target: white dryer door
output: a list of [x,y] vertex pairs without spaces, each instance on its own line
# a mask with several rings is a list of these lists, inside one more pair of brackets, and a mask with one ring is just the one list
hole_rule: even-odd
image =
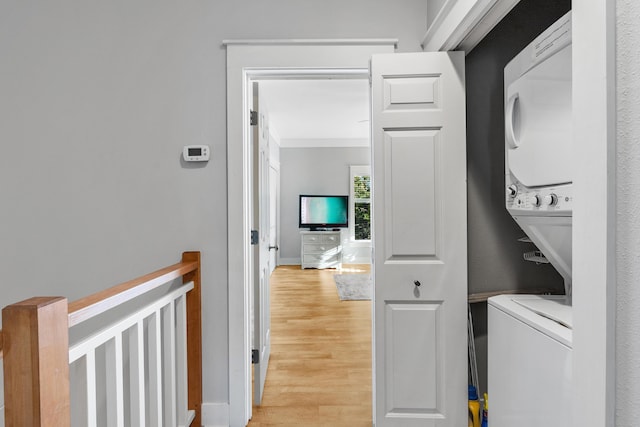
[[525,73],[507,88],[505,111],[505,136],[507,148],[507,162],[510,172],[524,185],[528,187],[546,186],[572,182],[571,157],[572,134],[571,93],[571,44],[566,47]]

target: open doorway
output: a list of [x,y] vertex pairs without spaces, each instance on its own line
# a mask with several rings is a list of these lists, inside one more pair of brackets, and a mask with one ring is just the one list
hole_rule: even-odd
[[[270,299],[271,273],[275,266],[273,255],[276,249],[281,264],[295,265],[297,269],[289,269],[289,276],[297,274],[298,282],[319,279],[299,269],[308,255],[302,248],[321,246],[301,242],[310,236],[299,231],[298,202],[300,194],[342,194],[353,203],[353,168],[359,171],[358,180],[369,166],[371,155],[369,129],[369,99],[367,74],[363,73],[321,75],[298,74],[294,71],[266,75],[254,75],[247,86],[251,89],[252,111],[247,133],[251,135],[251,210],[252,228],[258,238],[252,239],[254,247],[252,253],[251,322],[253,377],[253,401],[256,406],[261,404],[267,374],[269,366],[274,331],[288,328],[271,328],[271,310],[280,307],[281,312],[274,312],[277,320],[288,311],[280,305],[272,306]],[[323,278],[320,284],[310,286],[328,285],[343,264],[370,264],[371,244],[370,234],[362,238],[363,233],[354,233],[353,206],[347,211],[345,205],[345,213],[349,212],[349,228],[345,227],[330,232],[340,253],[333,256],[339,263],[327,265],[338,269],[319,276]],[[281,210],[282,215],[281,227],[272,227],[274,213]],[[291,322],[310,318],[307,312],[299,319],[290,317]],[[279,177],[271,171],[278,171],[283,177],[282,182],[273,182]],[[366,328],[369,341],[371,333],[369,320]],[[290,283],[291,279],[280,281],[280,285]],[[274,201],[274,188],[280,196]],[[359,213],[365,203],[359,201]],[[370,362],[366,367],[370,376]],[[370,314],[370,304],[365,313]]]

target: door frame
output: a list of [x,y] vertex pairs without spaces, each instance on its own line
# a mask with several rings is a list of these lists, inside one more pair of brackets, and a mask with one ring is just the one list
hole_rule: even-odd
[[369,59],[374,53],[393,53],[398,41],[394,39],[375,39],[377,40],[293,41],[266,42],[226,41],[227,53],[227,158],[228,176],[235,179],[227,179],[228,215],[228,271],[229,389],[229,426],[244,426],[252,416],[251,393],[250,335],[249,302],[251,279],[250,245],[251,203],[250,183],[249,112],[248,85],[252,79],[275,77],[281,78],[292,77],[367,76]]
[[572,2],[573,61],[573,133],[574,175],[573,256],[573,426],[602,426],[611,427],[615,426],[616,398],[616,196],[616,19],[615,2],[589,0]]

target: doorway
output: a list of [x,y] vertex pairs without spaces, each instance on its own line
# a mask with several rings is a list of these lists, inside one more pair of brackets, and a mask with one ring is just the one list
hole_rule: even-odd
[[[248,81],[248,98],[252,100],[252,118],[246,133],[251,134],[252,160],[250,187],[252,204],[249,208],[253,219],[252,229],[257,237],[254,243],[252,268],[251,305],[253,385],[253,405],[261,405],[269,364],[273,337],[271,325],[270,276],[272,238],[269,225],[271,215],[271,187],[278,183],[271,181],[271,164],[280,165],[284,178],[281,184],[283,221],[280,230],[280,253],[288,260],[287,264],[301,265],[301,242],[297,204],[299,194],[349,194],[349,167],[353,164],[368,164],[371,157],[368,123],[369,111],[368,81],[365,73],[344,75],[333,73],[328,76],[323,75],[299,74],[294,71],[285,71],[281,74],[271,73],[265,77],[254,71]],[[348,232],[343,229],[340,233],[341,258],[346,262],[353,261],[354,255]],[[371,262],[368,256],[364,262]]]
[[[230,284],[251,283],[249,259],[251,255],[250,238],[251,208],[251,193],[247,191],[250,180],[250,151],[246,143],[249,114],[248,83],[253,79],[277,75],[282,77],[288,74],[313,77],[368,75],[368,61],[373,53],[392,53],[397,40],[387,40],[374,44],[346,45],[342,42],[320,46],[316,44],[298,44],[283,46],[227,45],[228,91],[228,174],[242,179],[228,180],[228,210],[229,232],[228,247],[229,258],[228,271]],[[251,416],[250,333],[249,311],[250,293],[247,286],[229,286],[229,360],[230,377],[229,386],[229,423],[233,425],[245,425]]]

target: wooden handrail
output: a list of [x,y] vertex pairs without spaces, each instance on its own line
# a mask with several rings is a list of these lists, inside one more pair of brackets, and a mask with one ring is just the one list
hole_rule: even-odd
[[[181,277],[198,269],[199,264],[199,259],[195,261],[191,260],[184,261],[112,287],[98,292],[70,303],[68,308],[69,314],[69,328],[107,311],[134,298],[152,290],[170,281]],[[0,360],[3,356],[3,348],[2,331],[0,328]]]
[[70,303],[69,304],[69,328],[96,316],[129,301],[170,281],[181,277],[198,269],[198,261],[192,261],[190,262],[181,262],[154,272],[98,292]]

